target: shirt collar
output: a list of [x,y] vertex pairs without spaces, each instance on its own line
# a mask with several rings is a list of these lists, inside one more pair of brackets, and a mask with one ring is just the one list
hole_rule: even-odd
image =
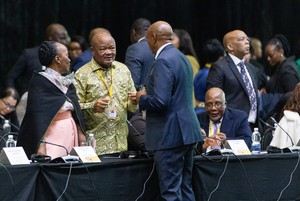
[[228,54],[231,58],[235,64],[236,65],[238,65],[241,61],[245,62],[244,61],[239,59],[239,58],[232,54],[228,53]]
[[93,57],[91,61],[92,63],[91,67],[92,65],[92,71],[102,70],[103,71],[107,71],[111,69],[111,68],[115,68],[114,61],[113,61],[111,66],[109,68],[105,68],[100,65],[96,62],[94,58]]
[[157,52],[156,53],[155,58],[156,60],[158,56],[163,49],[165,47],[170,44],[173,44],[171,43],[167,43],[165,44],[159,48]]
[[141,38],[136,42],[139,42],[146,38],[147,37],[143,37]]

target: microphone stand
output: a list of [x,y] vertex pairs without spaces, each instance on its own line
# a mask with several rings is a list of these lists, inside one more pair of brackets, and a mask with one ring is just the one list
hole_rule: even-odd
[[60,147],[64,149],[65,149],[67,155],[65,156],[59,157],[54,159],[49,163],[56,163],[63,162],[65,163],[80,162],[79,157],[77,156],[70,155],[70,154],[67,149],[67,148],[61,145],[49,142],[42,140],[39,141],[42,143],[49,144],[55,146]]
[[291,152],[300,152],[300,146],[296,146],[293,141],[291,137],[286,130],[282,128],[276,120],[272,117],[270,117],[274,123],[275,124],[288,136],[292,144],[292,146],[290,147],[288,147],[282,150],[290,149],[288,150]]

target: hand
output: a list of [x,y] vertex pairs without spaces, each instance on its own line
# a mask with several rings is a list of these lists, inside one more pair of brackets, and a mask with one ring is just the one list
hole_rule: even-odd
[[205,139],[207,137],[206,134],[205,130],[201,128],[201,131],[203,139]]
[[139,91],[136,93],[136,100],[138,103],[141,95],[146,95],[146,89],[143,89]]
[[138,103],[136,97],[136,92],[129,92],[129,98],[132,103],[133,101],[133,104],[137,104]]
[[103,112],[107,106],[108,106],[109,102],[110,99],[107,97],[103,98],[101,98],[97,100],[94,104],[93,110],[98,113]]

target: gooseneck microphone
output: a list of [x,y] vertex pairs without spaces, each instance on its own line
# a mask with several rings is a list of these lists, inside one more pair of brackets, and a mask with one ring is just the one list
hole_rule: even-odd
[[[9,121],[9,124],[17,130],[19,131],[21,129],[19,127]],[[3,121],[8,120],[6,118],[1,115],[0,114],[0,117]]]
[[[275,127],[266,122],[259,117],[259,120],[261,123],[269,128],[275,129]],[[272,120],[274,123],[275,118],[274,120]],[[276,123],[275,122],[275,124],[276,124]]]
[[57,144],[43,140],[40,140],[41,143],[43,143],[55,146],[60,147],[64,149],[65,149],[66,153],[66,156],[59,157],[55,159],[54,159],[50,162],[55,163],[63,163],[78,162],[80,161],[78,156],[71,156],[66,147],[62,145]]
[[138,135],[143,136],[141,134],[133,125],[129,120],[126,120],[127,124],[132,128],[133,128],[133,129]]
[[67,157],[68,156],[70,155],[66,147],[65,147],[61,145],[49,142],[48,142],[44,140],[40,140],[41,144],[42,143],[48,144],[60,147],[64,149],[65,149]]
[[276,120],[271,116],[270,119],[271,117],[271,119],[274,123],[275,124],[288,136],[292,144],[293,147],[294,145],[294,143],[291,137],[286,130],[282,128]]

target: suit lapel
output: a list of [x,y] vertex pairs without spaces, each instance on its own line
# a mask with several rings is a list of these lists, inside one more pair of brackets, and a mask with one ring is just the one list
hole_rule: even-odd
[[[228,54],[226,57],[225,57],[228,63],[229,67],[233,73],[234,75],[237,79],[241,85],[248,97],[249,97],[249,95],[246,87],[242,77],[236,66],[233,61]],[[252,81],[253,82],[252,76],[250,74]],[[248,67],[247,68],[248,70]]]
[[229,134],[231,132],[232,132],[230,128],[232,128],[233,121],[232,120],[233,116],[232,118],[231,112],[230,114],[226,108],[225,111],[225,112],[223,116],[221,127],[221,129],[220,129],[222,133]]

